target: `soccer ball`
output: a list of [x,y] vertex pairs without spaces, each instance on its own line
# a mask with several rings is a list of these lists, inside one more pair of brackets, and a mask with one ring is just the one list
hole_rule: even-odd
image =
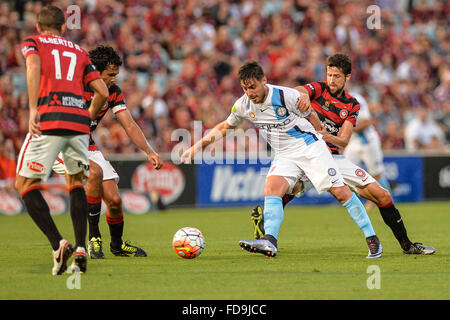
[[181,257],[187,259],[193,259],[201,254],[205,247],[205,239],[201,231],[195,228],[191,227],[184,227],[176,232],[173,238],[173,247],[176,253]]

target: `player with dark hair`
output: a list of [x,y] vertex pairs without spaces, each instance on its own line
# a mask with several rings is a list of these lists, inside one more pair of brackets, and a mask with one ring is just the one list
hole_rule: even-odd
[[228,133],[228,129],[234,129],[245,120],[252,122],[265,137],[274,151],[275,155],[265,182],[264,200],[265,234],[262,239],[252,241],[242,240],[238,243],[242,248],[250,252],[255,252],[274,257],[277,253],[278,236],[284,217],[284,210],[282,204],[282,197],[287,193],[291,193],[299,177],[307,173],[318,192],[330,192],[345,208],[352,219],[365,236],[369,249],[368,258],[379,258],[382,253],[382,247],[374,231],[363,205],[344,182],[335,162],[325,143],[308,120],[314,121],[311,110],[299,110],[297,103],[306,95],[290,88],[268,84],[262,68],[258,63],[251,61],[244,64],[239,70],[238,76],[244,95],[235,102],[228,118],[218,124],[204,137],[183,153],[180,160],[187,162],[194,157],[195,153]]
[[[347,185],[354,189],[361,197],[373,201],[378,207],[383,220],[390,228],[405,254],[433,254],[436,249],[417,243],[412,243],[409,238],[402,218],[388,190],[384,189],[371,175],[345,158],[339,151],[347,145],[351,137],[357,118],[359,110],[359,102],[344,90],[346,82],[350,80],[352,67],[350,59],[347,55],[338,53],[331,56],[326,60],[327,81],[309,83],[295,88],[301,93],[306,94],[310,98],[312,107],[317,114],[324,128],[320,131],[330,150]],[[295,193],[300,197],[312,187],[307,174],[302,177],[292,193],[283,196],[283,206],[293,199]],[[264,234],[264,222],[260,207],[256,206],[252,212],[252,220],[255,226],[255,237],[260,239]],[[300,110],[308,108],[306,103]]]
[[[89,246],[88,250],[91,258],[96,259],[103,259],[102,237],[99,228],[99,221],[102,197],[107,206],[106,219],[109,228],[111,237],[110,250],[115,255],[141,257],[147,256],[146,252],[142,249],[122,240],[124,225],[124,218],[122,202],[118,186],[119,176],[110,163],[106,160],[94,141],[92,134],[108,110],[112,111],[132,141],[147,154],[149,162],[158,170],[162,167],[162,160],[148,143],[143,133],[132,117],[126,106],[124,97],[120,87],[114,82],[122,64],[121,58],[113,48],[108,46],[99,46],[89,52],[89,57],[99,72],[109,91],[109,97],[106,104],[91,123],[90,128],[89,152],[90,174],[86,186],[86,192],[89,208]],[[58,159],[53,168],[56,172],[61,173],[65,172],[64,162]],[[87,91],[84,98],[90,103],[93,92]]]
[[[74,250],[71,244],[61,236],[50,214],[49,208],[40,191],[41,182],[49,177],[53,163],[60,152],[66,164],[67,172],[66,176],[70,197],[70,212],[75,234],[76,247],[73,264],[82,272],[86,271],[87,263],[85,243],[88,207],[82,178],[89,173],[88,147],[90,118],[96,115],[105,102],[108,96],[107,88],[92,64],[85,50],[73,42],[61,36],[66,28],[64,12],[54,6],[46,6],[41,9],[36,27],[40,35],[27,37],[23,42],[21,50],[26,60],[26,73],[29,101],[29,130],[19,155],[17,169],[16,188],[21,195],[29,214],[35,223],[47,237],[53,249],[54,266],[52,270],[52,275],[61,275],[67,268],[67,262]],[[84,85],[93,91],[93,99],[89,111],[83,100]]]

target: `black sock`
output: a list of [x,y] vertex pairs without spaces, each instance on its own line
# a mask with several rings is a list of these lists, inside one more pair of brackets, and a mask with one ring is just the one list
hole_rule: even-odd
[[59,248],[59,243],[62,238],[50,214],[50,210],[48,206],[39,189],[33,189],[23,194],[22,198],[29,214],[32,219],[35,223],[47,237],[54,251]]
[[111,217],[107,215],[106,217],[108,225],[110,230],[111,240],[111,247],[117,249],[121,248],[122,242],[122,238],[124,226],[123,216],[119,217]]
[[282,198],[282,202],[283,208],[294,198],[294,195],[289,194],[285,194]]
[[86,247],[87,220],[88,212],[88,205],[86,196],[85,191],[83,186],[78,186],[71,189],[69,193],[70,195],[70,213],[72,220],[75,236],[76,243],[76,247]]
[[400,244],[403,250],[408,250],[412,243],[407,236],[407,232],[405,227],[401,215],[395,206],[392,202],[385,207],[379,207],[380,212],[382,217],[384,221],[391,229],[394,235]]
[[100,237],[101,239],[101,234],[99,228],[99,224],[101,209],[101,198],[96,198],[87,196],[89,212],[88,218],[89,230],[89,239],[96,237],[94,238]]

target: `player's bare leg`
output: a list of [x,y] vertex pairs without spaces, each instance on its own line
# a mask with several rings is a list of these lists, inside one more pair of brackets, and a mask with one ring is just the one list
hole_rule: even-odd
[[92,259],[104,259],[104,255],[102,245],[102,239],[99,227],[99,223],[101,211],[102,197],[103,170],[98,164],[93,161],[90,161],[90,170],[89,177],[86,184],[86,193],[89,210],[88,217],[89,233],[88,240],[89,238],[88,248],[89,254]]
[[111,238],[110,248],[112,253],[119,256],[126,256],[143,257],[147,256],[146,252],[140,248],[132,245],[127,242],[123,242],[122,238],[124,226],[124,218],[122,201],[118,187],[114,179],[103,181],[103,199],[107,207],[106,218],[110,230]]
[[[376,203],[374,201],[367,199],[366,203],[364,205],[366,209],[367,212],[371,211],[376,205]],[[381,175],[379,174],[377,175],[372,175],[374,179],[378,181],[381,177]]]

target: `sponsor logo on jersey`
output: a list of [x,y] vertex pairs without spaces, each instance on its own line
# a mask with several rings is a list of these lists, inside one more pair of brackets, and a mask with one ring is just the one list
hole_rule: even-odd
[[58,100],[58,97],[55,93],[52,98],[52,99],[49,104],[50,106],[55,105],[61,105],[61,100]]
[[28,169],[39,173],[43,173],[45,169],[44,165],[43,165],[40,163],[33,161],[28,161],[27,164]]
[[334,168],[329,168],[328,170],[328,174],[331,176],[335,176],[337,172],[336,171]]
[[286,118],[280,123],[255,123],[254,125],[259,129],[264,129],[268,130],[276,128],[278,128],[280,129],[287,125],[292,121],[290,118]]
[[85,108],[85,102],[81,99],[73,97],[67,96],[62,96],[62,105],[65,106],[70,106],[77,107],[83,109]]

